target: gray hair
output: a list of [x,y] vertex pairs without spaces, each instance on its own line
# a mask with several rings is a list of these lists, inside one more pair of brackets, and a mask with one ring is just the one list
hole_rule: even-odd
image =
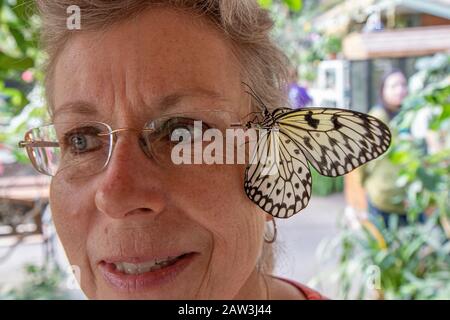
[[[41,43],[48,57],[45,67],[45,83],[47,102],[51,110],[53,108],[51,96],[53,70],[57,57],[70,37],[75,33],[81,31],[67,29],[67,8],[74,5],[80,8],[82,31],[101,30],[119,22],[130,18],[153,6],[165,6],[188,11],[208,19],[231,41],[234,51],[240,64],[242,80],[249,84],[266,106],[270,109],[288,105],[286,90],[288,79],[288,69],[289,61],[285,54],[275,45],[270,36],[273,24],[268,11],[260,7],[255,0],[105,0],[36,0],[38,10],[42,18]],[[258,104],[253,100],[254,110],[258,110]]]

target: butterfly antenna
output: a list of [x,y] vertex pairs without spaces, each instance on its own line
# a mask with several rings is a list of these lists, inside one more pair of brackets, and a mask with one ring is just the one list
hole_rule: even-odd
[[[253,111],[255,112],[251,112],[246,115],[245,115],[243,119],[247,119],[245,120],[250,119],[250,116],[255,114],[259,114],[260,116],[261,112],[262,111]],[[251,120],[249,120],[249,122],[253,122],[256,119],[258,119],[258,116],[254,116]]]
[[268,109],[261,99],[260,99],[256,93],[249,85],[244,82],[241,82],[252,92],[246,91],[244,91],[253,97],[265,110],[267,113],[268,111]]

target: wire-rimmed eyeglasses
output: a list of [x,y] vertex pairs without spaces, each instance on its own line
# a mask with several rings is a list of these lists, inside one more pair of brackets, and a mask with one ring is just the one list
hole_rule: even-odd
[[[110,125],[102,122],[92,121],[64,122],[57,122],[28,130],[25,135],[24,140],[19,142],[19,147],[25,148],[33,166],[38,172],[51,176],[63,174],[66,178],[79,178],[93,175],[103,170],[109,164],[119,133],[127,131],[135,132],[138,137],[139,144],[143,152],[150,158],[163,165],[172,165],[172,150],[174,145],[178,143],[191,143],[201,138],[202,131],[211,127],[223,131],[229,128],[243,127],[239,116],[235,113],[222,110],[209,110],[204,111],[187,112],[165,115],[149,121],[145,124],[143,129],[139,130],[132,128],[120,128],[113,130]],[[194,124],[198,120],[202,126],[201,132],[194,131]],[[187,133],[191,135],[190,139],[173,140],[174,135],[179,138]]]

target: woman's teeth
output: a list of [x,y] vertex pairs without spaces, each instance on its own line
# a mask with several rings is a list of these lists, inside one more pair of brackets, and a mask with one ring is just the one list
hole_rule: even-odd
[[150,271],[154,271],[165,267],[174,264],[180,257],[171,258],[173,257],[169,257],[164,260],[155,260],[137,264],[124,262],[118,262],[114,263],[117,270],[126,274],[140,274],[145,273]]

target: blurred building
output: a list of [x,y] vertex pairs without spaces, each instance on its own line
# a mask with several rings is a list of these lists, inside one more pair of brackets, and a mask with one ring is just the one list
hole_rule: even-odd
[[348,0],[339,3],[313,20],[314,29],[329,35],[336,35],[342,38],[342,53],[335,59],[321,62],[318,69],[318,75],[316,88],[312,93],[315,99],[315,103],[327,106],[345,107],[364,112],[368,111],[377,101],[378,86],[382,75],[386,70],[393,68],[400,68],[408,77],[414,73],[414,66],[417,58],[440,52],[450,51],[450,0]]
[[[321,15],[315,18],[313,22],[314,28],[323,34],[337,36],[342,39],[342,52],[334,59],[326,60],[319,63],[317,80],[315,87],[311,92],[314,100],[314,104],[322,106],[348,108],[359,111],[366,112],[378,102],[379,86],[383,74],[389,69],[397,68],[403,71],[408,78],[416,72],[415,67],[416,60],[421,57],[432,55],[439,52],[450,52],[450,0],[349,0],[339,2]],[[359,180],[358,173],[353,173],[345,176],[344,191],[348,209],[355,209],[360,212],[365,212],[367,204]]]

